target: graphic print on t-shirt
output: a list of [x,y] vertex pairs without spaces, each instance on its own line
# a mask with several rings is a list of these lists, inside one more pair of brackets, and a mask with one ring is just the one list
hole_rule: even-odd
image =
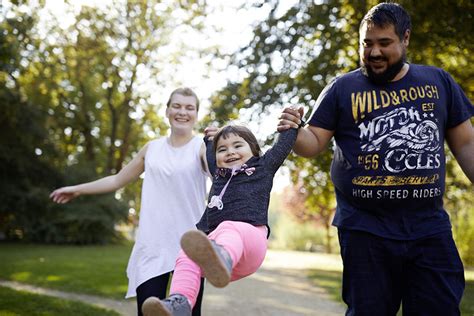
[[363,152],[379,152],[383,147],[386,150],[382,168],[393,173],[399,173],[406,170],[421,169],[429,169],[438,168],[440,164],[438,151],[440,147],[440,140],[439,129],[435,122],[431,120],[434,116],[431,112],[431,117],[426,113],[421,114],[412,107],[408,109],[404,108],[399,108],[382,115],[368,122],[367,125],[363,122],[358,126],[361,132],[361,148]]
[[[354,187],[352,195],[358,198],[396,199],[436,197],[442,194],[441,189],[437,186],[440,176],[439,172],[442,162],[442,143],[438,120],[435,115],[436,102],[439,98],[437,86],[431,85],[411,87],[388,92],[384,90],[373,90],[351,93],[353,119],[360,132],[360,153],[357,157],[357,162],[360,168],[365,171],[351,180]],[[404,189],[389,187],[404,186]]]

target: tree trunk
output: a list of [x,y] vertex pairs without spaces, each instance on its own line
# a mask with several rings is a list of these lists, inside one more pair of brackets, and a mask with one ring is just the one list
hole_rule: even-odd
[[326,236],[326,252],[330,254],[332,253],[332,237],[330,231],[331,225],[330,221],[331,217],[329,216],[325,216],[324,219],[325,228]]

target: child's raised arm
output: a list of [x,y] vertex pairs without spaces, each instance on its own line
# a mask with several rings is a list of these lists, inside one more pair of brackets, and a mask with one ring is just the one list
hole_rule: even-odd
[[290,153],[295,142],[298,134],[298,129],[294,128],[290,128],[281,132],[280,132],[277,140],[273,147],[267,151],[264,155],[264,159],[268,161],[268,165],[275,173]]

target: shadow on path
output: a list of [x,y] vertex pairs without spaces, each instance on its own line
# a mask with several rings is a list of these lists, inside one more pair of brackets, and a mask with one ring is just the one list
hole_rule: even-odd
[[[224,289],[218,289],[209,284],[205,287],[203,307],[203,315],[219,316],[258,315],[298,316],[300,315],[329,316],[344,315],[345,307],[331,300],[326,291],[310,282],[307,277],[306,270],[315,264],[316,260],[320,265],[322,260],[328,260],[327,256],[305,253],[269,250],[263,265],[255,274],[232,283]],[[336,255],[333,260],[332,265],[338,265],[340,260]]]

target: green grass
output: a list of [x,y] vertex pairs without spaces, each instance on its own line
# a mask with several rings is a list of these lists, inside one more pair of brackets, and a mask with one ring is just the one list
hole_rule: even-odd
[[39,316],[61,316],[65,315],[88,316],[116,316],[120,314],[113,311],[103,309],[84,304],[79,302],[60,299],[41,295],[33,294],[21,291],[17,291],[4,287],[0,287],[0,315],[5,316],[20,316],[18,315]]
[[466,278],[466,286],[461,306],[462,315],[468,315],[470,316],[474,315],[474,270],[471,269],[465,274]]
[[[308,274],[315,284],[325,289],[333,300],[338,302],[344,304],[341,297],[342,289],[342,270],[332,267],[322,266],[317,269],[311,269]],[[474,269],[466,269],[465,275],[466,281],[466,286],[463,298],[461,304],[461,315],[468,316],[474,315]],[[400,311],[398,315],[402,315]]]
[[117,299],[123,299],[127,288],[126,267],[131,250],[131,245],[87,246],[63,246],[8,243],[0,243],[0,279],[15,281],[58,290],[96,295]]
[[327,291],[330,296],[332,300],[336,301],[342,304],[344,304],[341,297],[342,285],[342,273],[339,271],[332,271],[317,269],[312,269],[309,273],[309,277],[313,280],[316,285],[323,288]]

